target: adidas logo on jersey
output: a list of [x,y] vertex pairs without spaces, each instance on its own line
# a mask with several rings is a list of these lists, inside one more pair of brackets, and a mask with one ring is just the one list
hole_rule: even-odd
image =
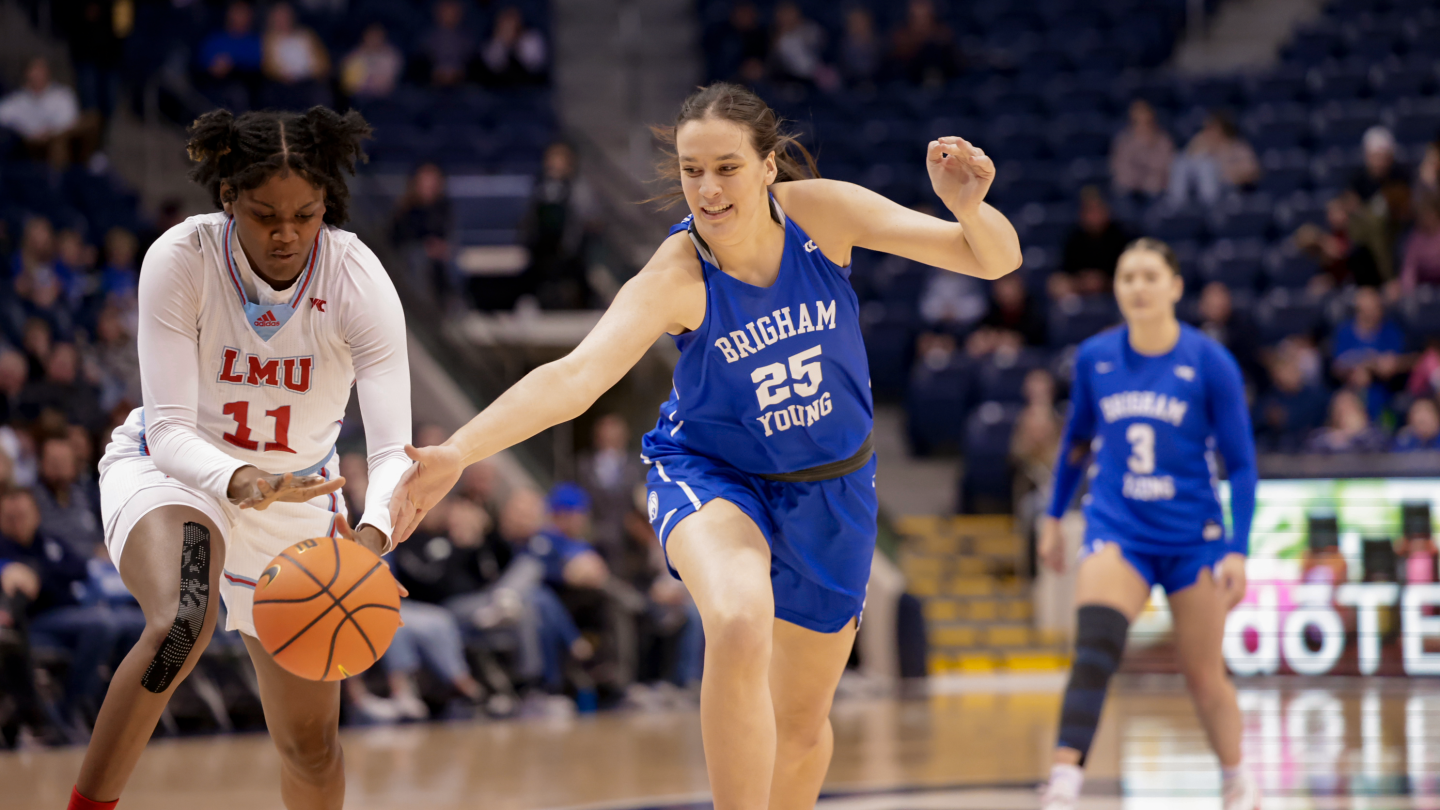
[[242,355],[237,349],[226,347],[223,351],[220,371],[217,377],[218,382],[247,386],[281,388],[295,393],[304,394],[310,390],[314,360],[313,356],[263,359],[253,354]]
[[254,321],[254,326],[259,327],[276,326],[280,326],[278,319],[274,316],[273,311],[268,310]]

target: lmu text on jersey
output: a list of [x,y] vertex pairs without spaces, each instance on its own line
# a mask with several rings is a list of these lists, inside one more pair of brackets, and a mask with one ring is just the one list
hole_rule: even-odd
[[242,355],[236,348],[224,347],[217,382],[246,386],[282,388],[295,393],[304,394],[310,391],[314,357],[309,356],[263,359],[253,354]]

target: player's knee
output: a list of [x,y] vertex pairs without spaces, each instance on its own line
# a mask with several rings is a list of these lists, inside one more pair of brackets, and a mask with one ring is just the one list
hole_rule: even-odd
[[707,647],[714,649],[717,659],[740,665],[755,664],[768,665],[773,629],[773,617],[751,605],[737,603],[717,607],[709,616],[704,618]]
[[776,709],[777,741],[779,748],[793,756],[802,756],[825,743],[829,737],[831,730],[828,718],[828,703],[826,707],[800,706]]
[[1086,605],[1079,608],[1074,661],[1062,705],[1059,746],[1079,751],[1083,760],[1088,751],[1100,718],[1109,682],[1121,661],[1129,623],[1125,616],[1110,606]]
[[342,753],[338,737],[338,725],[332,722],[328,724],[312,724],[320,727],[277,735],[275,741],[278,751],[288,768],[307,781],[317,781],[329,774],[340,764]]

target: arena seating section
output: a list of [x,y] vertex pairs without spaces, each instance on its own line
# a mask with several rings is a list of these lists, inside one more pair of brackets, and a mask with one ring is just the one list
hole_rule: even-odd
[[[1361,163],[1360,136],[1373,124],[1389,125],[1401,145],[1400,160],[1413,168],[1426,144],[1440,135],[1436,64],[1440,59],[1440,8],[1424,0],[1339,0],[1293,35],[1276,67],[1256,75],[1187,79],[1154,68],[1170,55],[1183,20],[1183,6],[1127,0],[1040,0],[1023,4],[967,2],[936,3],[941,16],[960,34],[965,73],[941,88],[886,83],[870,91],[831,93],[800,85],[763,87],[764,95],[804,132],[825,176],[858,182],[904,204],[936,204],[922,160],[929,139],[953,133],[969,138],[997,160],[998,176],[990,198],[1017,226],[1025,251],[1024,273],[1031,294],[1045,301],[1046,276],[1058,266],[1062,243],[1076,220],[1078,193],[1086,184],[1109,188],[1108,151],[1133,98],[1148,99],[1181,150],[1211,109],[1229,109],[1262,160],[1264,174],[1256,189],[1227,199],[1216,211],[1193,206],[1173,211],[1116,198],[1111,206],[1131,231],[1163,238],[1177,248],[1191,293],[1215,278],[1232,287],[1236,309],[1252,313],[1268,343],[1300,331],[1324,331],[1347,312],[1344,302],[1307,295],[1304,288],[1318,268],[1287,243],[1302,222],[1324,223],[1324,207]],[[992,459],[1003,465],[1024,372],[1045,365],[1064,377],[1066,349],[1118,319],[1112,299],[1049,301],[1049,349],[970,362],[959,351],[951,368],[912,370],[919,300],[931,271],[910,262],[901,267],[864,252],[855,259],[854,276],[863,307],[874,387],[879,396],[906,399],[917,445],[959,445],[974,468]],[[1398,314],[1420,333],[1439,330],[1434,301],[1423,291]],[[842,37],[842,5],[815,0],[801,4],[807,16],[825,26],[832,45]],[[899,23],[905,3],[869,2],[880,33]],[[702,2],[703,19],[712,36],[722,28],[730,3]],[[732,77],[737,66],[714,48],[708,67],[712,78]]]

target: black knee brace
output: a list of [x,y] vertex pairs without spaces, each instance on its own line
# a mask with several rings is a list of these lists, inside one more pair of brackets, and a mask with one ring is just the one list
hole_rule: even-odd
[[1119,611],[1107,606],[1087,605],[1079,607],[1075,656],[1062,707],[1058,746],[1078,750],[1083,765],[1098,725],[1109,681],[1121,661],[1129,622]]
[[176,617],[168,634],[159,647],[154,658],[142,678],[142,686],[153,693],[161,693],[168,689],[183,667],[201,633],[208,607],[210,556],[210,532],[204,525],[188,521],[184,525],[180,581],[179,605]]

